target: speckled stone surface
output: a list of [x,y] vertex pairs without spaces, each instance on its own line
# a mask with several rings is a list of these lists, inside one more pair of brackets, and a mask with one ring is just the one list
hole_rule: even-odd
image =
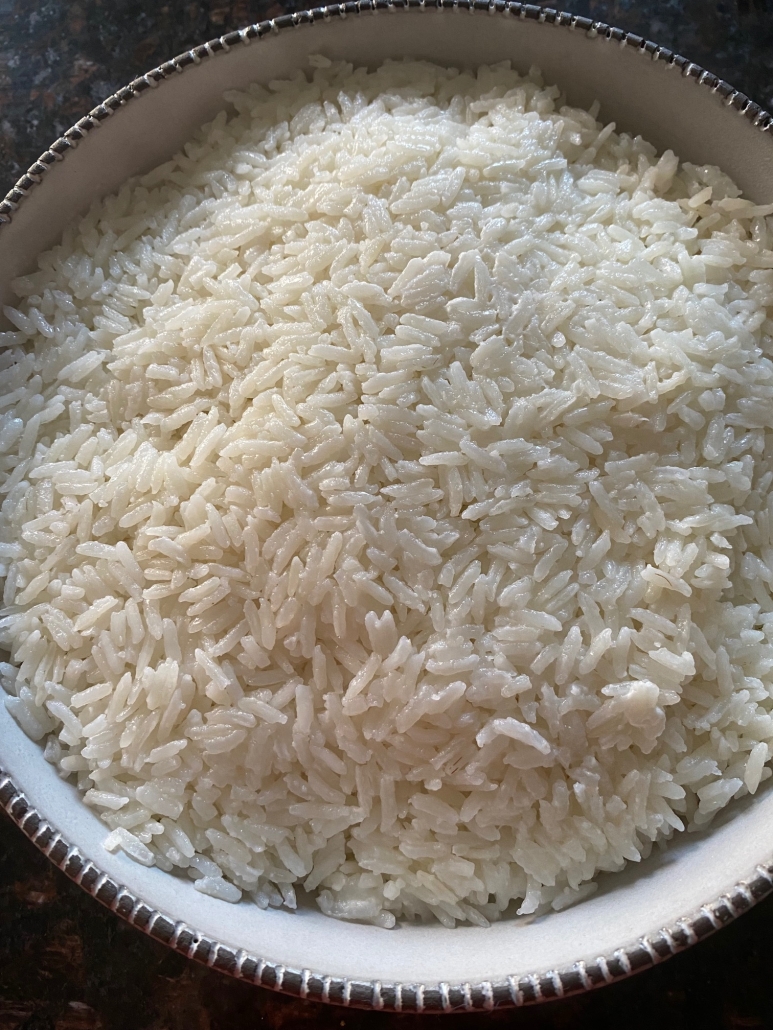
[[[245,1030],[249,1028],[330,1028],[411,1030],[436,1024],[437,1018],[356,1012],[303,1002],[235,981],[194,964],[149,939],[102,908],[49,863],[5,816],[0,814],[0,1030]],[[191,46],[244,25],[307,5],[293,0],[0,0],[0,195],[4,194],[47,145],[98,102],[134,77]],[[651,1030],[773,1028],[773,901],[772,897],[719,934],[656,969],[600,991],[522,1011],[446,1017],[452,1030],[492,1027]],[[568,9],[652,39],[723,77],[762,106],[773,109],[773,0],[575,0]]]
[[[91,108],[139,74],[198,43],[256,21],[310,5],[302,0],[63,0],[0,0],[0,197],[50,143]],[[773,0],[576,0],[566,6],[574,13],[612,24],[646,37],[680,53],[722,77],[764,107],[773,108]],[[542,6],[562,6],[553,2]]]
[[773,898],[768,899],[716,935],[650,971],[594,992],[517,1011],[427,1017],[365,1012],[301,1001],[237,981],[194,963],[146,937],[102,907],[48,862],[4,814],[0,814],[0,1030],[340,1030],[504,1030],[744,1030],[773,1028]]

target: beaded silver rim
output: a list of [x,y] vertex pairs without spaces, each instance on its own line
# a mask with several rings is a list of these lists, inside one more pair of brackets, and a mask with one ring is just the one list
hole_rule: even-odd
[[226,945],[146,904],[142,899],[112,879],[71,844],[39,814],[8,776],[0,772],[0,805],[27,836],[60,870],[98,901],[149,936],[196,961],[248,982],[301,998],[351,1007],[393,1011],[434,1013],[488,1010],[522,1006],[581,993],[619,980],[646,969],[682,951],[726,925],[773,891],[773,864],[756,866],[751,876],[699,910],[627,946],[589,962],[579,961],[570,966],[493,981],[431,984],[356,980],[307,969],[295,969]]
[[[427,984],[404,982],[363,981],[305,969],[295,969],[226,945],[152,907],[121,884],[115,882],[42,817],[8,776],[0,770],[0,804],[26,835],[58,868],[106,907],[154,939],[199,962],[242,980],[305,999],[365,1009],[433,1013],[488,1010],[524,1006],[584,992],[642,971],[682,951],[723,927],[773,891],[773,864],[756,866],[751,874],[726,893],[669,926],[592,961],[496,981]],[[773,134],[773,116],[731,85],[687,59],[640,36],[574,14],[503,0],[350,0],[344,3],[298,12],[258,23],[195,47],[132,81],[79,120],[46,150],[0,202],[0,230],[49,169],[118,109],[171,76],[231,49],[292,28],[359,15],[396,12],[409,9],[463,11],[539,22],[630,47],[646,58],[664,63],[719,96],[761,131]]]
[[14,212],[51,166],[65,157],[81,140],[126,103],[170,77],[238,45],[246,45],[284,30],[354,15],[389,13],[410,9],[446,11],[464,11],[538,22],[572,31],[584,31],[592,38],[600,37],[639,52],[643,57],[664,63],[722,98],[725,104],[733,107],[761,131],[770,132],[773,127],[773,116],[727,82],[685,58],[642,37],[591,19],[533,5],[501,0],[353,0],[343,3],[301,11],[257,23],[206,42],[160,65],[116,92],[78,121],[48,148],[17,182],[0,203],[0,224],[10,221]]

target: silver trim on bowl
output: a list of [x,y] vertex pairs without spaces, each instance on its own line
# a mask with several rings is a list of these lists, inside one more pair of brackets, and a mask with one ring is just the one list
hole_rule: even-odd
[[579,961],[570,966],[496,981],[427,984],[403,982],[364,981],[305,969],[295,969],[226,945],[147,905],[142,899],[112,879],[71,844],[36,811],[7,775],[0,772],[0,805],[32,842],[63,872],[99,902],[154,939],[203,964],[252,983],[301,998],[359,1008],[404,1012],[437,1013],[518,1007],[577,994],[620,980],[665,960],[712,934],[773,892],[773,865],[757,867],[749,878],[698,911],[591,962]]
[[[427,984],[404,982],[363,981],[305,969],[299,970],[230,947],[153,908],[102,871],[41,816],[8,776],[0,769],[0,805],[33,843],[60,869],[98,901],[154,939],[195,960],[242,980],[301,998],[366,1009],[433,1013],[488,1010],[521,1006],[581,993],[616,981],[653,966],[712,934],[773,892],[773,864],[757,866],[749,877],[698,911],[591,962],[578,961],[571,966],[495,981]],[[506,0],[350,0],[344,3],[296,12],[233,31],[194,48],[144,74],[101,103],[69,129],[44,152],[0,202],[0,230],[48,170],[117,109],[174,74],[234,47],[288,29],[352,15],[392,12],[408,9],[457,10],[537,21],[631,47],[647,58],[665,63],[721,97],[761,131],[773,134],[773,116],[722,79],[671,51],[634,34],[572,14]]]
[[354,0],[297,12],[257,23],[206,42],[156,67],[113,94],[77,122],[48,148],[17,182],[0,203],[0,224],[10,221],[13,213],[50,167],[59,161],[89,133],[129,101],[167,78],[239,44],[248,45],[254,40],[283,30],[363,13],[394,12],[407,9],[458,10],[530,20],[573,30],[581,29],[593,38],[598,37],[637,49],[643,56],[675,68],[721,97],[762,131],[773,131],[773,115],[722,79],[685,58],[642,37],[591,19],[529,4],[502,0]]

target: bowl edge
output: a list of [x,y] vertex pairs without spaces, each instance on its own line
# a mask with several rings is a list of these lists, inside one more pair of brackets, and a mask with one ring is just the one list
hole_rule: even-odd
[[302,999],[364,1009],[433,1014],[515,1008],[583,993],[641,972],[669,958],[711,935],[773,892],[773,863],[757,865],[750,875],[700,909],[592,961],[580,960],[568,967],[474,983],[431,983],[366,981],[307,969],[294,969],[240,949],[236,950],[153,908],[124,886],[112,879],[40,815],[7,774],[0,770],[0,807],[51,862],[100,903],[155,940],[196,961],[234,977]]
[[[695,912],[590,962],[579,960],[569,967],[494,981],[437,984],[367,981],[291,968],[222,944],[147,904],[121,884],[115,882],[45,820],[0,767],[0,805],[28,838],[65,874],[99,902],[149,936],[196,961],[234,977],[298,998],[363,1009],[425,1013],[467,1012],[519,1007],[582,993],[625,978],[668,959],[715,932],[773,892],[773,863],[757,865],[750,875]],[[108,97],[61,135],[22,175],[0,203],[0,231],[53,164],[60,162],[87,134],[97,128],[118,109],[171,76],[234,47],[287,29],[348,16],[413,9],[446,10],[513,17],[586,33],[633,48],[644,57],[679,69],[682,75],[715,93],[759,130],[773,135],[773,115],[719,77],[667,48],[619,28],[571,13],[509,0],[347,0],[341,3],[299,11],[250,25],[205,42],[157,66]]]
[[678,69],[682,74],[721,97],[726,106],[732,106],[760,131],[773,133],[773,115],[731,84],[684,57],[641,36],[607,24],[563,11],[510,0],[346,0],[346,2],[299,11],[250,25],[215,38],[184,52],[152,69],[105,99],[68,129],[30,166],[0,202],[0,226],[11,221],[13,214],[50,168],[61,160],[88,134],[128,102],[169,77],[220,53],[226,53],[237,44],[250,45],[254,40],[286,30],[346,16],[413,9],[458,10],[519,18],[573,30],[581,29],[592,37],[601,37],[638,51],[644,57]]

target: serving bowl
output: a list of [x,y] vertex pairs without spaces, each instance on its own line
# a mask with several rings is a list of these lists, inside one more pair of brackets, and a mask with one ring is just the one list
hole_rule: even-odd
[[[773,889],[772,788],[736,805],[704,835],[686,835],[640,865],[602,878],[599,893],[576,907],[533,920],[505,919],[491,927],[402,926],[393,931],[329,919],[310,904],[295,912],[262,910],[248,903],[231,906],[195,891],[192,883],[102,849],[107,830],[0,705],[0,802],[34,842],[92,895],[145,932],[193,958],[247,980],[308,998],[379,1009],[446,1011],[520,1005],[589,989],[648,967],[712,932]],[[757,204],[773,201],[773,119],[730,86],[682,58],[630,34],[588,20],[520,4],[363,0],[264,22],[198,47],[136,80],[81,120],[43,155],[0,206],[0,293],[8,298],[10,281],[30,268],[36,256],[58,240],[66,224],[129,177],[163,162],[223,106],[223,91],[287,76],[313,53],[373,66],[391,57],[423,58],[468,67],[510,59],[521,72],[536,64],[579,107],[601,101],[603,118],[695,163],[720,165]]]

